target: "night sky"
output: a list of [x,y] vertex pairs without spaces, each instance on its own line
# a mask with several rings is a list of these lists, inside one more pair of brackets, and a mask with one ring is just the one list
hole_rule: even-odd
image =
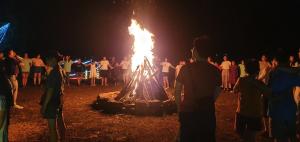
[[168,57],[173,60],[177,60],[186,56],[192,46],[192,41],[194,37],[204,34],[209,35],[213,42],[214,47],[218,49],[219,56],[226,52],[233,57],[251,57],[280,48],[288,50],[295,50],[300,48],[299,37],[299,32],[300,4],[299,0],[271,0],[267,1],[261,0],[161,0],[140,0],[136,3],[129,0],[18,0],[0,0],[0,24],[2,25],[7,22],[12,23],[4,44],[0,45],[6,49],[14,49],[20,54],[27,52],[32,56],[38,53],[44,55],[57,50],[63,53],[78,57],[89,56],[99,58],[102,56],[116,56],[120,58],[129,53],[131,43],[127,28],[130,24],[130,20],[132,17],[132,10],[136,11],[136,17],[143,26],[155,34],[155,53],[161,57]]

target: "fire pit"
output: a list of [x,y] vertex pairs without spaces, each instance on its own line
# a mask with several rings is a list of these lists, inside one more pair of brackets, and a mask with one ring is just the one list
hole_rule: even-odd
[[165,90],[158,81],[156,77],[157,72],[153,68],[153,60],[154,58],[152,50],[154,46],[153,38],[153,34],[139,25],[136,20],[132,20],[131,26],[129,27],[129,31],[130,35],[134,38],[134,42],[132,47],[133,53],[131,60],[131,71],[132,69],[131,79],[123,88],[120,92],[115,92],[111,94],[100,94],[97,100],[94,105],[96,109],[100,109],[107,113],[127,113],[141,115],[159,115],[168,114],[176,112],[176,106],[174,101],[168,97],[168,95]]

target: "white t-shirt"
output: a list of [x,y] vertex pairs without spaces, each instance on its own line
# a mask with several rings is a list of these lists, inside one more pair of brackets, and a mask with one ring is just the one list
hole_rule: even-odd
[[123,60],[123,62],[122,60],[120,64],[121,68],[121,69],[125,70],[129,69],[130,64],[129,61],[125,60]]
[[109,61],[107,60],[101,60],[100,63],[101,67],[99,68],[102,70],[108,70],[109,66]]
[[231,65],[231,62],[229,61],[223,61],[220,66],[222,70],[229,70]]
[[163,62],[161,63],[162,67],[162,72],[167,73],[169,72],[169,67],[172,66],[169,62]]

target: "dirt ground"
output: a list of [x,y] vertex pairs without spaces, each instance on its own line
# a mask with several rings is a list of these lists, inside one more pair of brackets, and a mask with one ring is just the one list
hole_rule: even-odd
[[[67,128],[67,137],[68,141],[76,141],[119,142],[171,142],[175,141],[179,126],[177,116],[176,114],[160,117],[147,117],[128,115],[107,115],[92,109],[91,105],[99,93],[115,91],[119,91],[122,86],[112,87],[91,87],[87,85],[83,85],[79,87],[76,86],[66,87],[65,95],[64,112],[65,120]],[[9,137],[10,141],[22,142],[27,141],[37,142],[38,141],[47,142],[47,124],[40,114],[40,107],[38,103],[42,92],[42,87],[29,87],[27,88],[21,88],[20,91],[18,100],[19,104],[25,107],[23,110],[12,109],[11,114],[11,122],[9,128]],[[218,98],[216,104],[217,126],[217,142],[229,142],[240,141],[233,129],[234,117],[236,105],[236,98],[234,94],[224,93]],[[263,142],[268,140],[259,140]]]

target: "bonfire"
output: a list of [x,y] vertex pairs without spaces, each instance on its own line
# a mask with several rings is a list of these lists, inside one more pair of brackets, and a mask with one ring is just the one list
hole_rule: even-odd
[[[152,51],[154,47],[154,43],[153,39],[154,35],[146,29],[141,26],[136,20],[132,19],[130,27],[128,29],[130,34],[134,40],[133,41],[132,49],[133,53],[131,57],[131,79],[129,83],[125,84],[122,90],[118,93],[114,92],[112,93],[100,94],[97,103],[99,104],[99,108],[111,112],[118,112],[123,111],[127,112],[132,109],[134,112],[143,113],[159,114],[163,113],[166,108],[169,108],[171,102],[166,92],[159,82],[156,75],[158,72],[153,69],[154,55]],[[109,96],[111,97],[104,97]]]

